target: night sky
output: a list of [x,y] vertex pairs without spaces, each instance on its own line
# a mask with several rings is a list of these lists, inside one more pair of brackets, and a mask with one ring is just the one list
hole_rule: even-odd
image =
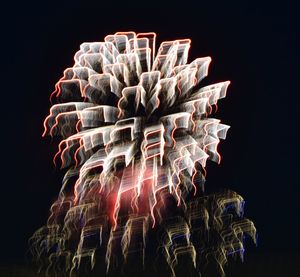
[[[156,32],[158,42],[180,38],[190,38],[192,42],[189,60],[208,55],[213,58],[207,83],[231,80],[227,97],[218,102],[219,110],[214,116],[231,126],[226,140],[221,142],[219,148],[223,160],[220,165],[208,162],[206,188],[208,192],[229,188],[241,194],[246,201],[245,215],[255,222],[258,233],[258,247],[253,246],[250,242],[246,244],[246,259],[243,265],[232,263],[226,276],[300,276],[299,203],[300,192],[298,151],[299,104],[299,17],[296,6],[286,1],[277,4],[273,1],[147,1],[134,2],[126,1],[72,1],[10,2],[2,12],[6,15],[1,19],[2,35],[2,75],[1,91],[2,95],[1,108],[2,141],[1,170],[1,232],[0,265],[7,267],[23,263],[28,246],[27,241],[34,231],[46,222],[49,208],[58,193],[63,175],[52,163],[52,158],[57,149],[55,144],[48,138],[42,138],[43,121],[50,107],[49,96],[65,68],[73,65],[73,56],[83,41],[102,41],[106,35],[117,31]],[[11,273],[2,275],[0,266],[0,276],[18,276]]]

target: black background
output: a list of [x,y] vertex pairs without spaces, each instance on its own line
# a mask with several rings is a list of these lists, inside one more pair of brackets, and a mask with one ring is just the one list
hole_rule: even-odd
[[42,123],[50,107],[49,96],[65,68],[73,65],[73,56],[83,41],[102,41],[106,35],[118,31],[157,32],[159,42],[181,38],[192,38],[190,59],[210,55],[213,60],[209,73],[208,83],[231,80],[227,96],[219,102],[219,110],[215,116],[231,126],[226,141],[222,141],[219,147],[222,158],[221,166],[209,162],[206,188],[211,191],[227,187],[240,193],[246,201],[246,216],[255,222],[258,232],[258,247],[253,247],[249,242],[244,264],[232,261],[227,270],[228,276],[300,276],[299,204],[298,149],[299,72],[298,59],[299,18],[297,6],[289,2],[263,1],[146,1],[133,2],[127,1],[72,1],[10,2],[2,10],[2,53],[1,120],[1,234],[0,254],[3,276],[24,276],[10,269],[14,266],[22,264],[28,246],[27,240],[37,228],[44,224],[48,215],[48,209],[58,193],[63,175],[51,162],[56,149],[49,139],[41,137],[43,129]]

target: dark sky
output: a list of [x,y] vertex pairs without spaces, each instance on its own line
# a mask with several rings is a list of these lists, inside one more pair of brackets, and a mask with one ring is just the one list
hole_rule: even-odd
[[231,79],[227,97],[219,102],[219,110],[215,116],[231,127],[226,141],[222,141],[219,148],[222,156],[221,166],[209,162],[206,188],[210,190],[227,187],[240,193],[246,201],[246,216],[254,221],[258,230],[259,241],[258,248],[248,247],[252,254],[281,253],[292,255],[300,250],[299,231],[299,164],[297,152],[298,146],[299,76],[299,18],[296,7],[287,1],[235,1],[141,1],[136,3],[128,1],[63,1],[11,2],[2,12],[6,15],[2,19],[2,58],[4,62],[2,69],[2,94],[1,117],[2,130],[1,233],[1,260],[23,259],[27,246],[27,239],[37,228],[45,223],[51,203],[55,198],[60,187],[62,175],[52,164],[52,157],[56,150],[55,145],[48,139],[42,138],[42,123],[50,107],[49,96],[65,68],[73,65],[73,56],[83,41],[101,41],[106,35],[117,31],[156,32],[159,41],[186,38],[192,39],[191,58],[209,55],[213,59],[208,78],[209,83]]

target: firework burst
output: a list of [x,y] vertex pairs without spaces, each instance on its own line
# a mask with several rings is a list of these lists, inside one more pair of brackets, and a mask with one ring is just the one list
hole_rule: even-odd
[[[58,267],[62,258],[65,269],[72,274],[78,269],[84,258],[88,258],[92,268],[96,265],[97,253],[102,250],[107,272],[115,268],[121,259],[123,264],[129,264],[130,256],[139,256],[144,266],[147,232],[158,227],[164,230],[159,248],[169,267],[172,275],[176,274],[175,269],[179,256],[188,255],[194,267],[199,269],[199,257],[205,253],[213,253],[222,274],[226,258],[230,253],[243,252],[243,235],[248,232],[255,240],[255,229],[252,222],[243,218],[243,198],[232,192],[210,196],[192,198],[202,191],[205,179],[205,166],[208,159],[218,163],[221,159],[216,147],[221,139],[225,139],[229,126],[221,124],[219,120],[209,117],[218,100],[225,97],[229,81],[222,82],[203,87],[199,84],[207,75],[211,57],[202,57],[188,63],[188,52],[192,41],[185,39],[163,42],[155,53],[156,33],[119,32],[105,37],[104,42],[83,43],[75,55],[73,67],[66,69],[51,96],[51,101],[55,103],[44,123],[44,135],[58,136],[62,138],[53,162],[60,160],[61,167],[67,169],[58,199],[52,206],[47,225],[36,232],[31,240],[33,253],[39,258],[48,256],[48,269]],[[213,231],[220,234],[220,241],[209,247],[205,233]]]

